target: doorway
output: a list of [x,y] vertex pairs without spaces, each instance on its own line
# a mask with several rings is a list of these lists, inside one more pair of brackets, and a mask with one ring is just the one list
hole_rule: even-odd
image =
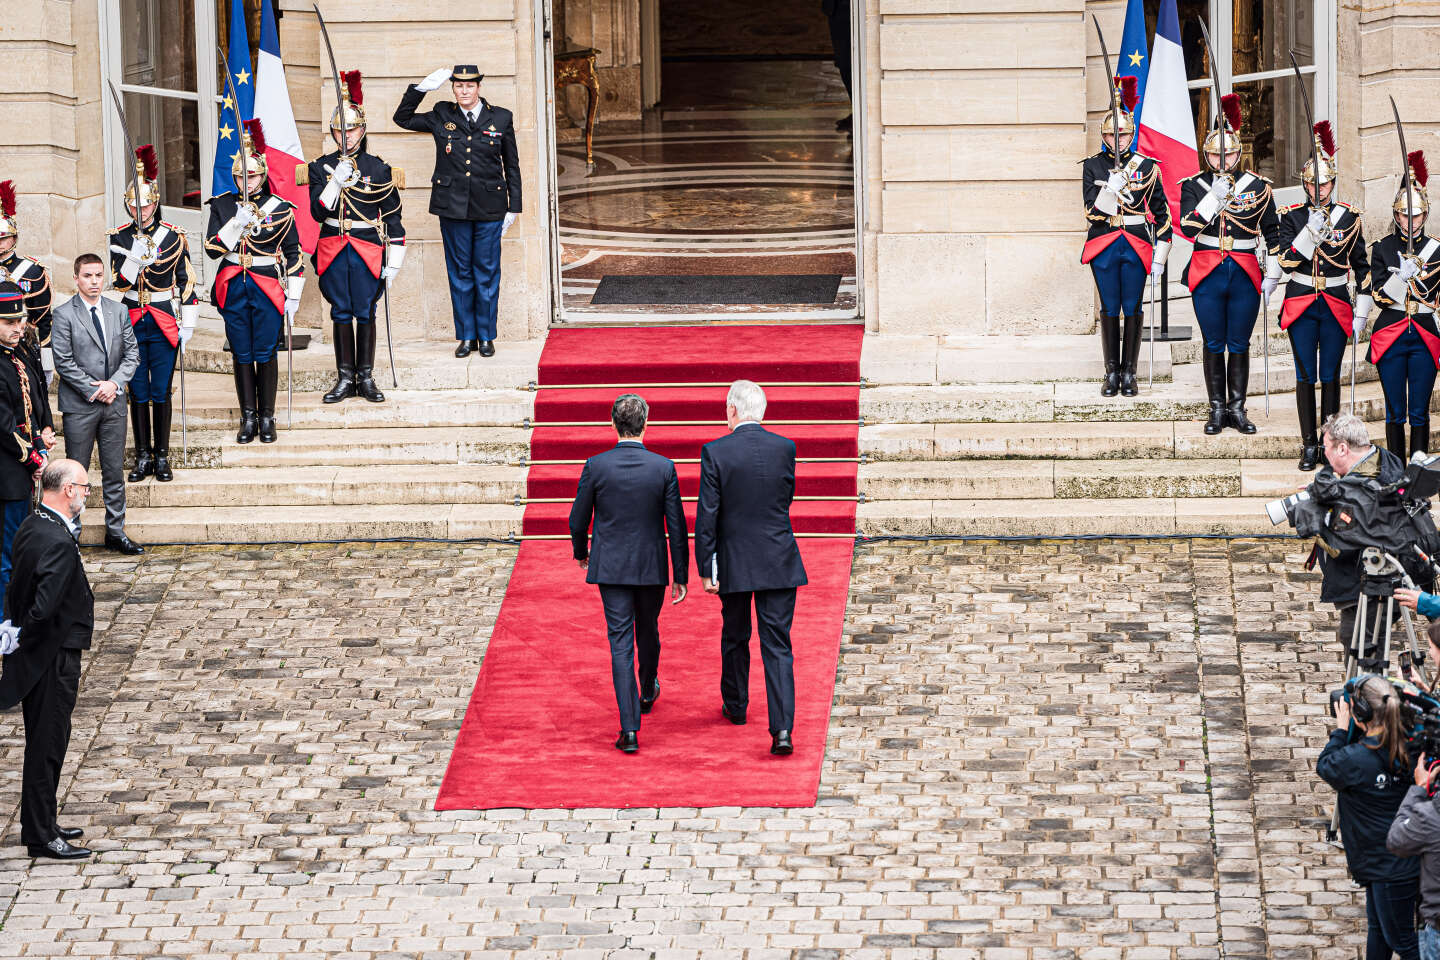
[[[861,261],[858,252],[859,159],[850,140],[851,104],[839,63],[849,67],[858,90],[856,27],[849,3],[780,0],[538,0],[551,19],[544,56],[553,73],[557,63],[568,84],[549,90],[554,198],[550,212],[556,316],[566,322],[683,322],[746,319],[853,320],[860,315]],[[587,147],[586,126],[594,103],[593,146]]]

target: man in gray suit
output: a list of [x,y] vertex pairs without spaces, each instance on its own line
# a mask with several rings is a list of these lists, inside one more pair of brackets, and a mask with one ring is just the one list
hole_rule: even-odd
[[88,252],[75,260],[76,295],[56,308],[52,315],[51,345],[58,379],[58,405],[62,414],[66,456],[87,466],[98,439],[106,517],[105,547],[130,556],[144,551],[125,534],[125,491],[124,460],[127,418],[127,385],[139,365],[138,345],[125,306],[101,296],[105,280],[105,265],[99,256]]

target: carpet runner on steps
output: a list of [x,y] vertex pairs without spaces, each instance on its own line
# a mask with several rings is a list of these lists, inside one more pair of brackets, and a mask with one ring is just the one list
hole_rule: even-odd
[[[648,430],[645,446],[676,460],[698,460],[701,445],[724,433],[724,398],[729,380],[802,385],[767,387],[769,427],[797,442],[797,497],[838,497],[794,502],[791,513],[810,581],[799,592],[792,635],[796,686],[795,755],[771,757],[758,640],[752,638],[749,724],[736,728],[720,716],[719,598],[705,594],[691,562],[690,597],[661,613],[660,698],[641,726],[639,754],[626,757],[611,746],[619,726],[598,591],[573,561],[568,540],[524,540],[435,806],[440,809],[708,806],[809,806],[816,802],[852,559],[858,446],[858,389],[862,327],[827,325],[579,329],[552,331],[541,356],[530,460],[580,461],[613,445],[614,433],[608,426],[549,426],[608,423],[611,402],[631,384],[667,384],[633,388],[651,403],[651,421],[684,421]],[[534,463],[528,472],[527,497],[565,501],[526,505],[523,534],[563,536],[582,463]],[[682,498],[697,494],[699,464],[679,463]],[[687,523],[693,533],[695,503],[686,502]]]

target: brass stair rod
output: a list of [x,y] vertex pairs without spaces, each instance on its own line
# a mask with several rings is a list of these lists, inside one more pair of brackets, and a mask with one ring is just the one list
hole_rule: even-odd
[[[728,388],[732,382],[679,382],[655,383],[538,384],[531,380],[527,385],[516,388],[526,392],[537,392],[541,390],[605,389],[649,389]],[[761,382],[757,384],[763,388],[850,387],[865,387],[869,383],[863,378],[857,381],[775,382]]]

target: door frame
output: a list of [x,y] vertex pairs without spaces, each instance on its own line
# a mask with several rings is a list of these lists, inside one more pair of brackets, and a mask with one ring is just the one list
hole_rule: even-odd
[[[556,94],[553,83],[554,69],[553,0],[532,0],[535,21],[536,111],[542,122],[538,125],[537,136],[547,191],[545,235],[551,324],[574,322],[623,322],[634,317],[599,312],[566,314],[563,301],[562,254],[558,223],[558,158],[555,134]],[[823,322],[865,322],[865,237],[867,201],[866,76],[865,7],[863,0],[852,0],[850,5],[851,24],[852,98],[852,193],[854,205],[854,234],[856,301],[853,316]],[[758,311],[724,315],[727,322],[768,321],[816,322],[794,314]],[[640,0],[642,58],[648,55],[646,4],[653,12],[653,43],[659,50],[659,0]],[[674,322],[714,322],[714,318],[676,313]],[[658,77],[659,57],[655,63]]]

